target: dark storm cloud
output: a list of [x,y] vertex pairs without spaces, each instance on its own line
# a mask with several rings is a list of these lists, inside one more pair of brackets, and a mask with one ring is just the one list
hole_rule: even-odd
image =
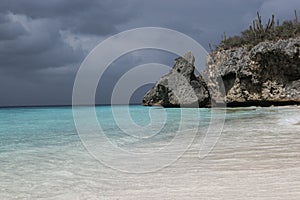
[[31,0],[3,0],[0,4],[0,105],[10,105],[35,104],[58,104],[67,102],[70,103],[72,86],[76,70],[88,52],[85,46],[86,38],[93,37],[100,38],[117,32],[117,26],[126,23],[135,15],[134,8],[138,3],[131,4],[127,1],[93,0],[89,1],[75,0],[55,0],[51,1]]
[[248,14],[255,14],[262,4],[263,1],[259,0],[246,1],[234,0],[229,0],[225,1],[221,0],[209,0],[191,1],[174,0],[170,1],[156,1],[154,4],[153,1],[145,1],[143,16],[137,19],[135,23],[141,26],[145,26],[145,24],[149,26],[156,26],[158,25],[177,30],[186,34],[192,37],[202,44],[207,49],[209,43],[216,44],[220,41],[221,36],[225,31],[228,35],[237,34],[251,23],[253,16]]
[[[154,0],[150,1],[146,0],[53,0],[49,1],[37,0],[1,0],[0,5],[0,105],[33,104],[59,104],[70,103],[72,91],[72,84],[78,67],[91,48],[107,37],[121,31],[132,28],[148,26],[159,26],[174,29],[184,33],[195,39],[207,49],[209,43],[218,44],[224,31],[228,36],[233,35],[248,27],[251,22],[256,16],[256,11],[260,11],[263,17],[268,18],[273,12],[280,20],[293,18],[293,10],[300,7],[299,0],[253,0],[249,1],[233,0]],[[122,63],[129,68],[134,61],[130,57]],[[110,71],[109,76],[118,78],[119,74],[118,69]],[[147,61],[138,61],[143,63]]]
[[23,26],[20,23],[16,22],[12,22],[8,19],[7,15],[0,13],[0,41],[3,40],[12,40],[17,38],[18,37],[27,33]]
[[[69,65],[69,67],[74,67],[84,56],[84,52],[80,49],[74,48],[64,41],[56,24],[49,22],[51,20],[45,19],[32,20],[22,16],[20,22],[26,31],[13,39],[7,40],[0,40],[0,63],[1,75],[4,76],[10,75],[16,77],[17,79],[15,84],[21,83],[20,79],[24,79],[33,82],[38,79],[42,79],[48,75],[39,76],[34,72],[52,68],[60,68]],[[17,21],[20,16],[10,14],[10,18]],[[22,83],[20,86],[21,91],[24,85]],[[12,92],[16,93],[17,89],[12,90]],[[40,86],[42,84],[35,83]]]
[[77,35],[89,34],[101,36],[116,32],[116,26],[129,20],[133,12],[126,13],[129,7],[123,0],[117,4],[112,4],[113,1],[81,1],[77,0],[51,1],[29,0],[25,1],[16,1],[5,1],[1,3],[0,26],[0,67],[9,70],[16,68],[20,70],[24,69],[28,70],[52,67],[61,67],[73,63],[77,63],[84,58],[86,52],[79,48],[75,48],[63,39],[62,31],[68,31]]
[[21,1],[19,0],[9,0],[2,3],[0,10],[3,12],[10,12],[24,15],[32,19],[49,18],[57,21],[61,24],[60,29],[64,30],[65,29],[71,30],[79,33],[96,34],[109,34],[116,31],[116,25],[124,23],[134,16],[133,8],[139,5],[138,1],[130,1],[124,0],[120,1],[102,0],[91,0],[87,1],[79,0],[54,0],[50,1],[32,0]]

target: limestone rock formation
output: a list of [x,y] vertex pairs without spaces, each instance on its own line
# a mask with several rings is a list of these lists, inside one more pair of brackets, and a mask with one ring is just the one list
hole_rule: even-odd
[[281,40],[274,42],[263,42],[258,44],[249,51],[246,47],[237,48],[213,52],[209,55],[207,62],[207,70],[204,74],[210,78],[207,80],[209,90],[214,101],[219,102],[225,101],[230,106],[264,106],[277,105],[300,104],[300,38],[293,38],[295,39]]
[[175,59],[175,63],[173,67],[168,74],[159,79],[153,88],[145,95],[143,99],[142,104],[146,106],[153,106],[157,105],[165,107],[203,107],[207,105],[210,99],[206,84],[201,76],[196,77],[194,73],[194,63],[195,59],[192,52],[188,52],[183,56]]

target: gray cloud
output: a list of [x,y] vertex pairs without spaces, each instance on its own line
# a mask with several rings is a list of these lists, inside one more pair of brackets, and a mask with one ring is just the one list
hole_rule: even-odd
[[72,86],[77,69],[90,49],[91,37],[95,41],[100,40],[104,36],[118,32],[117,26],[127,22],[135,15],[134,8],[137,3],[129,5],[128,1],[118,1],[103,0],[99,1],[63,0],[46,1],[32,0],[23,1],[11,0],[9,1],[1,1],[0,8],[0,105],[45,104],[61,104],[70,103],[71,98]]
[[60,25],[60,30],[69,30],[80,33],[106,35],[117,31],[116,25],[123,24],[133,17],[138,9],[133,9],[139,5],[139,1],[131,1],[125,0],[121,1],[101,0],[91,0],[87,1],[77,0],[57,0],[51,1],[29,0],[25,1],[12,0],[3,2],[0,9],[3,12],[9,12],[26,16],[34,20],[37,19],[51,19],[57,21]]
[[85,57],[86,53],[80,48],[75,48],[67,41],[65,41],[62,35],[62,31],[66,30],[79,36],[85,34],[93,34],[98,36],[110,34],[116,32],[116,26],[129,20],[133,12],[126,15],[126,8],[130,9],[123,0],[114,6],[110,1],[90,1],[87,3],[83,1],[66,0],[62,1],[43,1],[29,0],[27,1],[5,1],[1,4],[0,27],[0,67],[9,69],[18,68],[18,70],[27,69],[25,70],[53,67],[61,67],[73,63],[77,63]]
[[19,36],[24,35],[28,32],[24,28],[21,23],[17,22],[14,22],[9,19],[7,15],[0,13],[0,40],[13,40],[18,38]]
[[263,17],[267,18],[265,17],[269,18],[272,14],[275,14],[276,17],[281,20],[281,21],[290,19],[294,19],[294,10],[297,9],[299,15],[300,9],[299,11],[300,5],[300,1],[296,0],[288,0],[284,1],[278,0],[274,0],[270,1],[267,1],[263,2],[260,8],[260,10],[265,16]]

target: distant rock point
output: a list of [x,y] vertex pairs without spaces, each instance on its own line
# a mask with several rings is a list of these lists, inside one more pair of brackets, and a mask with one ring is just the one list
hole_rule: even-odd
[[207,105],[210,99],[209,93],[206,84],[200,74],[197,78],[194,73],[194,65],[195,59],[191,51],[176,59],[173,67],[168,74],[162,77],[157,81],[155,85],[151,90],[147,92],[143,99],[142,104],[146,106],[152,106],[175,107],[203,107]]
[[191,64],[194,65],[195,59],[195,58],[191,51],[186,52],[183,56],[183,58]]

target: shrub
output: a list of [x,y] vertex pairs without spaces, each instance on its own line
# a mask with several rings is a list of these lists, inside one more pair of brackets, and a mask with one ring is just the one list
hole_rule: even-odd
[[242,31],[240,35],[236,36],[229,37],[227,38],[225,32],[221,42],[216,48],[216,50],[229,49],[231,48],[245,46],[250,49],[259,43],[265,41],[276,41],[280,39],[285,39],[292,38],[300,36],[300,24],[298,21],[297,13],[295,9],[295,20],[289,20],[285,21],[280,25],[279,21],[277,21],[277,25],[275,25],[275,18],[273,14],[271,18],[269,18],[268,23],[264,26],[260,15],[257,11],[257,19],[253,21],[247,30]]

